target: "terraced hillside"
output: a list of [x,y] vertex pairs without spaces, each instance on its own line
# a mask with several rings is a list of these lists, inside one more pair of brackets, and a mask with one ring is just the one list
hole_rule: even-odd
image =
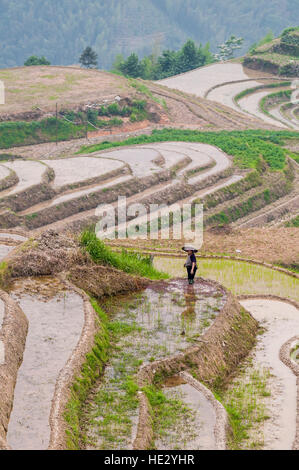
[[220,64],[214,64],[174,77],[160,81],[161,85],[187,93],[193,94],[221,104],[241,113],[251,120],[253,116],[268,125],[282,128],[299,129],[299,125],[297,117],[298,111],[299,88],[297,81],[286,77],[278,77],[265,72],[253,71],[238,63],[229,62]]
[[[47,67],[24,67],[0,70],[0,80],[5,84],[5,104],[0,107],[0,148],[6,148],[49,141],[71,140],[75,138],[86,137],[86,132],[98,131],[99,138],[112,132],[119,134],[123,132],[130,133],[130,125],[134,129],[150,127],[157,125],[190,125],[202,128],[231,129],[264,127],[257,119],[245,120],[243,115],[224,106],[220,106],[200,99],[195,100],[188,95],[180,96],[154,83],[130,79],[95,70],[84,70],[77,67]],[[50,119],[56,117],[56,102],[58,114],[58,124]],[[146,109],[140,108],[142,99]]]
[[[16,82],[8,86],[8,101],[0,117],[0,240],[0,448],[25,449],[250,449],[299,449],[298,406],[298,271],[299,148],[299,134],[296,126],[297,106],[290,106],[290,80],[251,72],[239,63],[216,64],[158,83],[130,80],[97,72],[66,68],[29,68],[22,88],[21,69],[0,72],[11,73]],[[148,221],[137,205],[166,204],[174,211],[180,211],[184,202],[204,204],[204,243],[198,255],[199,272],[194,285],[187,285],[182,256],[178,254],[185,240],[162,240],[160,207],[155,212],[157,240],[113,240],[105,244],[95,236],[95,226],[99,221],[98,206],[104,203],[119,221],[124,202],[118,203],[119,196],[127,197],[129,223],[119,229],[148,228]],[[39,109],[28,109],[34,95]],[[19,107],[14,107],[14,91],[19,97]],[[174,215],[170,220],[173,233],[176,227]],[[56,96],[60,115],[56,121]],[[72,80],[68,74],[79,74]]]
[[[3,175],[0,205],[0,225],[3,229],[16,227],[31,231],[48,227],[59,229],[78,229],[97,221],[95,210],[101,204],[117,204],[119,196],[126,196],[128,205],[136,202],[162,204],[167,201],[169,205],[186,202],[200,202],[205,205],[205,225],[234,222],[247,225],[261,209],[267,213],[277,206],[284,205],[286,214],[295,214],[298,207],[298,171],[296,162],[289,158],[286,150],[270,142],[273,133],[212,133],[168,130],[155,132],[151,135],[132,138],[127,141],[111,144],[102,144],[81,148],[81,155],[46,158],[33,160],[11,157],[1,163]],[[280,217],[281,213],[277,210],[277,215],[270,218],[268,222]],[[273,134],[282,139],[284,134]],[[249,145],[248,150],[244,152],[244,146]]]
[[245,57],[244,64],[250,68],[268,71],[277,75],[293,77],[298,77],[299,73],[299,28],[294,27],[292,28],[288,28],[284,30],[280,37],[274,40],[255,48],[251,52],[251,54]]

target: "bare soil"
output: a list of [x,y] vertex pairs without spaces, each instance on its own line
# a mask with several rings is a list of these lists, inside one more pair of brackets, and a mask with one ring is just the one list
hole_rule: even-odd
[[31,67],[20,67],[13,69],[2,69],[0,72],[0,79],[5,83],[6,100],[6,104],[1,107],[1,111],[0,118],[8,114],[15,114],[24,113],[24,118],[27,113],[37,112],[40,110],[50,112],[55,110],[56,101],[60,106],[64,105],[69,108],[77,105],[95,102],[101,102],[105,99],[113,101],[116,95],[122,95],[135,94],[134,89],[129,87],[126,79],[122,77],[105,72],[81,69],[78,67],[35,66]]
[[[83,254],[77,240],[70,234],[59,234],[52,230],[44,232],[36,238],[28,241],[13,252],[8,259],[9,270],[7,273],[6,283],[9,284],[11,280],[18,278],[50,276],[68,272],[68,275],[75,285],[97,298],[134,291],[144,288],[150,281],[145,279],[129,275],[111,267],[97,265],[91,261],[89,255]],[[32,284],[30,288],[32,290]]]

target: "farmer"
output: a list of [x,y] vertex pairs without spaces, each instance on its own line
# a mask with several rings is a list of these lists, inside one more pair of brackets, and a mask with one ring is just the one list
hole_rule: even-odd
[[198,250],[191,246],[186,246],[182,248],[184,249],[183,250],[187,252],[188,256],[186,261],[184,265],[187,269],[188,277],[189,284],[194,284],[194,279],[197,269],[197,263],[195,254]]

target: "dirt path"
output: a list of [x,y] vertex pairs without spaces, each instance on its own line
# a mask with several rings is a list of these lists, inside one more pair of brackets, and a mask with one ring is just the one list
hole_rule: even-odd
[[253,360],[255,364],[263,368],[270,368],[271,374],[270,382],[271,396],[267,402],[268,413],[270,418],[264,422],[264,449],[269,450],[287,450],[292,449],[296,433],[297,399],[297,392],[296,377],[290,368],[281,361],[280,356],[280,351],[283,345],[295,335],[293,334],[299,334],[299,311],[296,307],[285,302],[263,299],[242,300],[241,303],[265,329],[264,333],[258,338],[258,342],[253,355]]

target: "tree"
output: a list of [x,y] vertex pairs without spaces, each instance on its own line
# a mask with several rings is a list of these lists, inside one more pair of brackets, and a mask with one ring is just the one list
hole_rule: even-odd
[[155,78],[156,79],[164,78],[173,75],[175,75],[177,70],[178,54],[176,51],[167,50],[163,50],[162,54],[158,59],[157,70]]
[[143,68],[139,61],[139,59],[136,53],[132,53],[122,65],[121,63],[120,69],[121,67],[121,72],[126,76],[132,77],[135,78],[140,77],[142,76]]
[[122,74],[121,68],[124,63],[124,58],[122,54],[117,54],[114,60],[112,67],[111,72],[114,73]]
[[96,52],[90,47],[88,45],[82,53],[79,60],[80,64],[84,67],[89,69],[90,68],[97,68],[98,64],[98,56]]
[[183,46],[181,52],[180,62],[181,66],[181,71],[183,72],[191,70],[196,68],[200,65],[199,56],[199,52],[193,40],[188,40]]
[[29,57],[24,63],[25,66],[30,66],[47,65],[51,65],[51,64],[44,56],[40,57],[32,55],[32,56]]
[[218,46],[219,52],[218,54],[215,54],[215,60],[219,61],[223,61],[232,59],[234,55],[234,51],[241,48],[244,41],[244,39],[240,37],[240,38],[235,37],[237,36],[232,35],[229,39],[222,44]]

